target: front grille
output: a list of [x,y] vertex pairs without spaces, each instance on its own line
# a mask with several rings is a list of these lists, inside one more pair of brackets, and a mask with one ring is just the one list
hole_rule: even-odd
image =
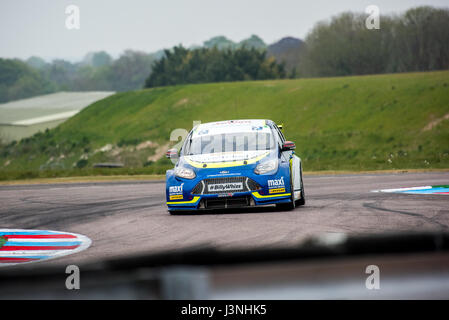
[[[240,176],[238,177],[225,177],[205,179],[199,182],[192,190],[191,194],[217,194],[239,192],[243,192],[254,191],[260,189],[260,186],[253,180],[247,177]],[[243,189],[238,191],[209,191],[208,186],[214,184],[230,184],[233,183],[243,183]]]
[[250,205],[250,201],[248,197],[217,197],[219,198],[214,198],[204,199],[204,203],[205,209],[217,209],[236,208],[248,206]]

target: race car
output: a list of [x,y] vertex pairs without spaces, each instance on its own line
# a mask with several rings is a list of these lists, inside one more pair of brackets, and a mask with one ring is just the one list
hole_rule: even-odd
[[281,209],[293,209],[297,206],[306,204],[303,181],[301,160],[295,153],[295,143],[286,140],[282,132],[282,126],[278,126],[272,120],[259,120],[234,120],[206,123],[195,126],[186,137],[180,151],[173,149],[167,151],[166,156],[175,162],[175,168],[166,172],[166,202],[168,210],[171,214],[181,213],[185,211],[275,205]]

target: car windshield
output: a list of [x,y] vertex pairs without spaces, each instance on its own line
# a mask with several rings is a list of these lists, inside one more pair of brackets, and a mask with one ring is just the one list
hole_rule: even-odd
[[272,134],[267,132],[242,132],[240,133],[226,133],[214,135],[197,136],[192,138],[187,145],[186,152],[187,155],[193,155],[227,152],[249,151],[270,150],[274,148],[274,140]]

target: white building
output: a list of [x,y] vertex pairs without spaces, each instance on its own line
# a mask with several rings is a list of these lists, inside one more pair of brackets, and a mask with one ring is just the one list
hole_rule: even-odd
[[92,92],[61,92],[0,104],[0,139],[4,142],[8,142],[30,136],[38,132],[55,127],[80,111],[84,108],[97,101],[114,94],[114,92]]

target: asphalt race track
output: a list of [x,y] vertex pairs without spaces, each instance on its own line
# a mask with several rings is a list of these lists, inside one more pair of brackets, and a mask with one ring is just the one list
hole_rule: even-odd
[[101,259],[201,245],[214,245],[227,248],[295,245],[314,234],[340,232],[357,234],[412,230],[426,231],[431,230],[447,230],[449,225],[449,195],[420,195],[370,192],[379,189],[449,184],[449,172],[425,173],[371,174],[315,176],[305,176],[306,205],[291,211],[278,211],[274,208],[264,208],[171,216],[165,208],[165,182],[159,181],[86,183],[68,184],[0,186],[0,228],[31,229],[43,229],[79,233],[92,239],[91,247],[79,253],[52,260],[26,265],[33,268],[54,263],[63,265],[95,262]]

